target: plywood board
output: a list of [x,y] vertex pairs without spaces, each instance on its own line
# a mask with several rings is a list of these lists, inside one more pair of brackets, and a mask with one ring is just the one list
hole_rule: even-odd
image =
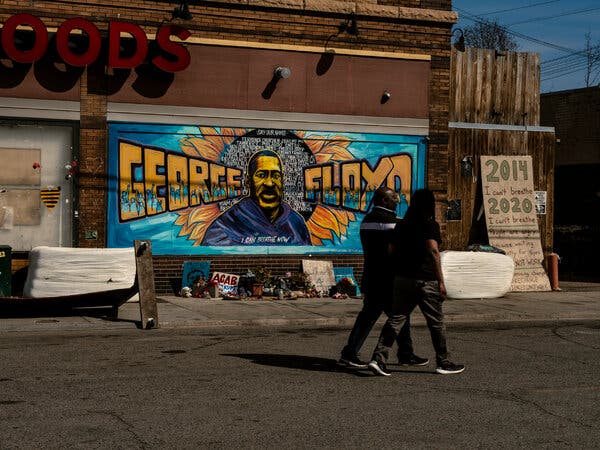
[[310,283],[315,286],[316,290],[324,295],[328,295],[330,288],[336,284],[334,274],[332,261],[302,260],[302,264],[303,272],[310,277]]
[[39,163],[41,155],[40,149],[28,149],[0,148],[0,179],[4,186],[39,186],[41,182],[41,168],[34,168],[34,163]]
[[41,224],[40,207],[40,189],[8,189],[0,195],[0,207],[5,207],[12,208],[12,226],[23,225],[27,225],[31,226]]
[[152,246],[151,241],[144,241],[136,240],[134,243],[136,263],[136,278],[139,288],[139,301],[141,321],[141,328],[146,329],[155,328],[159,326],[158,317],[158,311],[155,293],[154,274],[152,256]]
[[14,222],[14,208],[7,206],[0,206],[0,230],[9,230],[13,228]]
[[543,258],[538,221],[536,216],[533,177],[532,156],[481,156],[481,168],[483,197],[488,235],[490,244],[502,249],[514,259],[515,269],[511,291],[551,291],[549,280],[542,266]]
[[[462,221],[447,221],[446,226],[446,238],[445,243],[447,249],[464,250],[470,243],[481,243],[479,233],[485,230],[482,200],[480,196],[480,155],[502,155],[508,152],[513,156],[527,155],[532,157],[534,186],[536,190],[547,192],[546,215],[537,215],[544,255],[554,252],[553,236],[554,218],[554,161],[556,136],[554,132],[526,132],[509,130],[463,129],[450,127],[449,132],[449,147],[447,185],[449,199],[461,199]],[[461,169],[461,160],[468,156],[473,158],[476,177],[464,176]],[[439,177],[444,175],[439,171]]]

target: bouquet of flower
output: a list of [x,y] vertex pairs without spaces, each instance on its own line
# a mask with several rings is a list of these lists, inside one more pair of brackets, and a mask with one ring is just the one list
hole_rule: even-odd
[[356,295],[356,286],[354,282],[351,278],[347,277],[344,277],[337,283],[336,287],[337,292],[341,294],[354,295]]

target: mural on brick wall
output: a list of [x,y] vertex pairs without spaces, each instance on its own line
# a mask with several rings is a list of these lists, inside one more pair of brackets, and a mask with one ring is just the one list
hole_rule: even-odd
[[424,186],[425,140],[420,136],[207,127],[115,123],[110,125],[109,154],[108,247],[127,247],[136,239],[151,239],[155,254],[221,254],[250,253],[273,254],[360,253],[361,247],[358,232],[360,221],[369,208],[374,191],[381,185],[386,185],[397,191],[401,199],[397,212],[401,217],[407,208],[411,191]]

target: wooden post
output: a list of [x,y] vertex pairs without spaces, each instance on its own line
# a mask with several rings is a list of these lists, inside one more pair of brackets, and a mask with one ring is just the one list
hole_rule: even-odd
[[136,263],[137,279],[139,290],[139,300],[142,329],[158,328],[158,313],[155,292],[153,266],[151,244],[150,240],[135,240],[134,243]]

